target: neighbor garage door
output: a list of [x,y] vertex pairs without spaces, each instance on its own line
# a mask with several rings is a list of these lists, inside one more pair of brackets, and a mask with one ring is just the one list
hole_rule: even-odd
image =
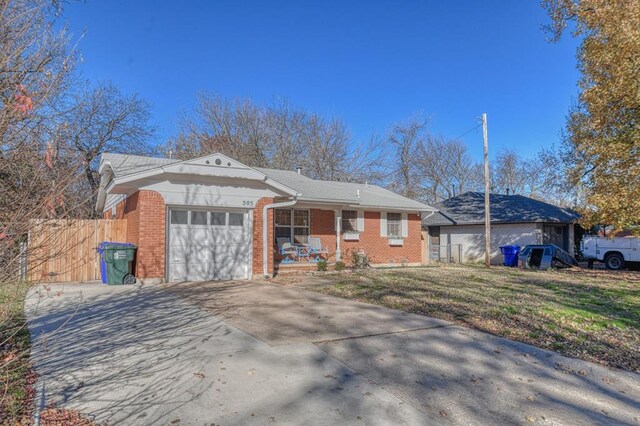
[[169,276],[169,281],[178,281],[221,280],[249,278],[249,265],[251,253],[251,230],[250,215],[246,211],[202,210],[173,209],[169,210],[169,236],[168,240]]

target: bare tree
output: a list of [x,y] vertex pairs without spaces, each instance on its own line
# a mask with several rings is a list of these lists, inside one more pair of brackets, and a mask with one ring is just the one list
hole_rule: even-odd
[[67,52],[67,34],[65,30],[53,31],[53,14],[57,12],[54,2],[43,0],[0,0],[0,156],[4,156],[9,152],[20,149],[27,143],[40,143],[50,129],[47,127],[58,112],[57,106],[74,64],[73,55]]
[[95,168],[99,155],[105,152],[119,152],[133,154],[145,154],[151,151],[150,139],[154,130],[149,124],[149,108],[146,102],[137,95],[128,96],[121,93],[120,89],[109,83],[99,85],[92,89],[83,90],[74,97],[74,105],[65,122],[61,127],[61,131],[69,142],[71,147],[80,155],[83,166],[83,171],[87,180],[91,193],[96,193],[99,184]]
[[427,132],[427,124],[428,120],[424,117],[416,116],[403,123],[400,123],[393,126],[388,136],[388,143],[394,151],[395,157],[393,168],[391,172],[390,186],[396,191],[409,198],[418,198],[421,194],[421,173],[416,160],[416,155],[424,143]]
[[534,159],[526,159],[522,157],[513,150],[506,149],[499,152],[492,168],[492,189],[494,192],[503,193],[509,192],[513,194],[519,194],[528,196],[535,194],[539,186],[540,176],[540,170],[536,165]]
[[24,402],[15,397],[19,393],[30,394],[28,351],[18,336],[25,336],[26,323],[22,314],[22,299],[28,285],[15,283],[21,278],[19,265],[25,266],[26,243],[34,221],[73,216],[76,207],[77,167],[73,157],[60,159],[67,151],[58,149],[60,140],[56,138],[56,129],[66,105],[64,101],[74,64],[74,52],[69,50],[67,33],[56,24],[60,2],[45,0],[0,0],[0,284],[3,289],[3,301],[0,307],[0,344],[3,354],[0,364],[0,416],[6,424],[30,424],[33,411],[26,395]]
[[[380,147],[372,144],[355,144],[351,137],[345,124],[340,119],[327,119],[319,115],[294,107],[285,99],[279,99],[267,104],[257,104],[250,99],[236,98],[230,99],[205,94],[200,96],[194,115],[181,117],[181,132],[168,143],[165,149],[174,152],[177,158],[189,158],[219,151],[253,167],[266,167],[293,170],[297,167],[302,167],[305,173],[312,178],[349,181],[361,179],[365,176],[364,170],[375,170],[379,165]],[[380,177],[380,173],[376,172],[375,176]]]
[[52,183],[69,177],[60,168],[43,167],[43,157],[48,143],[52,141],[63,98],[74,63],[73,56],[67,52],[68,37],[65,30],[54,31],[55,14],[60,11],[53,2],[42,0],[0,0],[0,195],[0,253],[0,282],[14,273],[13,265],[15,261],[14,250],[19,239],[24,237],[30,219],[56,213],[68,184],[55,187]]
[[533,156],[529,158],[522,157],[513,150],[504,150],[499,153],[492,168],[492,187],[494,192],[517,194],[526,196],[565,206],[575,206],[580,204],[582,198],[579,188],[570,184],[569,173],[564,157],[565,153],[559,151],[554,147],[542,149]]
[[569,152],[562,152],[554,146],[548,148],[544,148],[539,151],[534,159],[534,163],[540,174],[538,182],[539,184],[536,194],[540,199],[559,205],[567,207],[584,207],[586,195],[582,186],[573,184],[570,178],[571,169],[567,165],[571,162],[566,159],[566,155],[573,155]]
[[416,159],[421,177],[423,199],[428,202],[436,203],[455,196],[467,191],[480,189],[482,182],[482,170],[480,164],[472,160],[466,145],[463,141],[450,139],[440,136],[428,135],[420,146]]

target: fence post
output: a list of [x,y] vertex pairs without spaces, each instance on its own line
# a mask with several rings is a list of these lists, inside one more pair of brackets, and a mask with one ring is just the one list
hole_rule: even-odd
[[20,241],[20,251],[18,259],[18,272],[19,280],[22,281],[26,280],[27,276],[27,251],[28,245],[27,241]]

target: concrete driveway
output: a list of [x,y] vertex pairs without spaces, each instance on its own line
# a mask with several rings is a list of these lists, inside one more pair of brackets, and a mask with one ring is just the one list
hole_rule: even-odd
[[224,283],[185,283],[153,287],[110,287],[99,284],[55,286],[32,293],[26,306],[34,342],[33,359],[44,389],[44,401],[56,401],[112,424],[487,424],[499,423],[598,424],[640,424],[640,377],[480,333],[439,320],[264,282],[228,282]]

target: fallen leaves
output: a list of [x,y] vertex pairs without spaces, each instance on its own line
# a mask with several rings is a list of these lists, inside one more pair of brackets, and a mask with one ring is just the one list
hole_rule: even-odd
[[96,424],[76,410],[59,408],[51,406],[47,408],[40,413],[40,426],[93,426]]

